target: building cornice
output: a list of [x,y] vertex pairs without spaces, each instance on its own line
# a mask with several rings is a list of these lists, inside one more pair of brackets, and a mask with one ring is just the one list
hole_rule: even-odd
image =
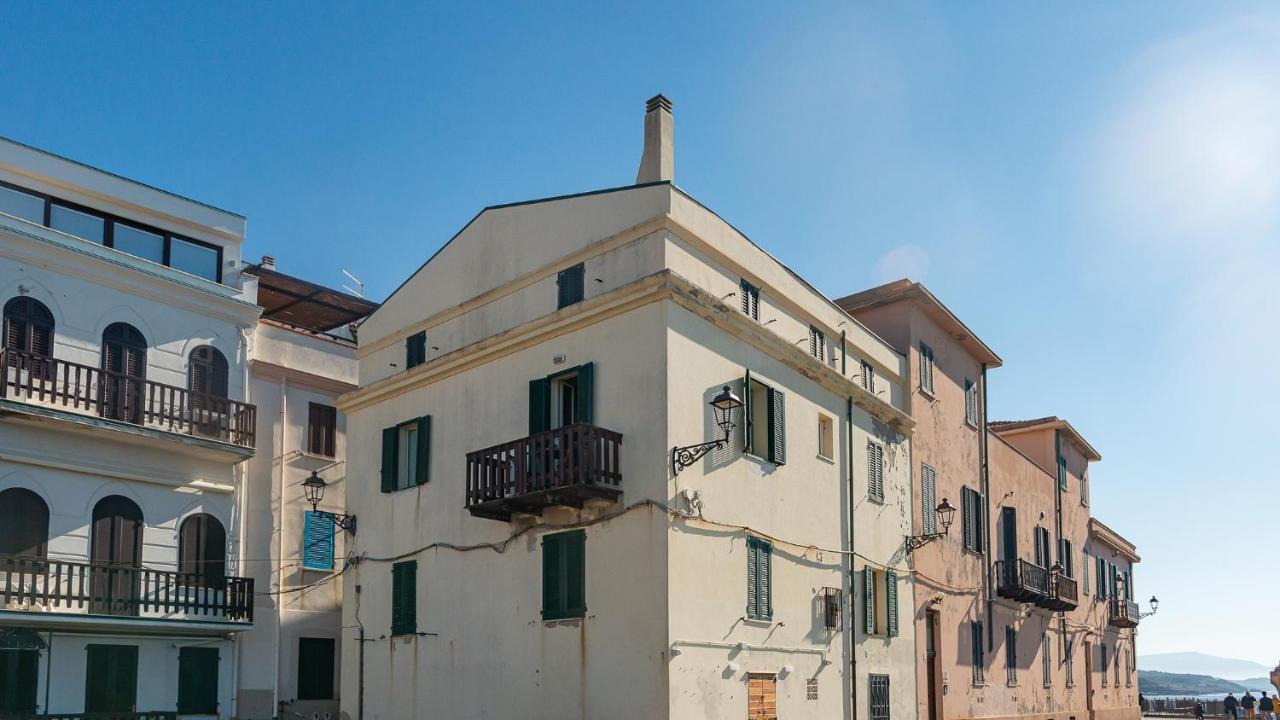
[[174,488],[192,488],[214,493],[231,494],[235,489],[233,485],[202,479],[183,479],[151,472],[134,467],[122,469],[119,463],[97,463],[69,453],[54,457],[47,454],[33,453],[23,448],[0,443],[0,460],[21,464],[101,477],[107,477],[128,481],[134,481]]
[[1089,533],[1114,549],[1122,556],[1132,562],[1140,562],[1140,558],[1136,552],[1136,546],[1112,529],[1095,518],[1089,518]]
[[250,362],[251,374],[257,378],[272,379],[286,378],[292,383],[296,383],[315,390],[336,395],[353,391],[359,387],[355,384],[342,381],[282,365],[252,358]]

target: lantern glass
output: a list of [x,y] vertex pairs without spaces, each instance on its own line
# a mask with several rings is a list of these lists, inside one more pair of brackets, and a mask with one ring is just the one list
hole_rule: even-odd
[[954,513],[956,512],[956,508],[951,504],[947,498],[944,498],[940,504],[936,507],[936,513],[939,521],[943,529],[944,534],[948,532],[953,520]]
[[1152,613],[1156,612],[1158,607],[1159,603],[1158,599],[1154,596],[1149,600],[1150,604]]
[[716,424],[720,427],[727,437],[732,431],[735,426],[735,413],[743,404],[727,385],[709,402],[713,409]]
[[327,484],[314,470],[311,474],[303,483],[304,494],[307,501],[313,505],[313,510],[323,499],[324,491]]

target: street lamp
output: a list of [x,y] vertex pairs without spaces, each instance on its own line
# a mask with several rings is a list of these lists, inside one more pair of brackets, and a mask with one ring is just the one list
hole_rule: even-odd
[[914,536],[908,536],[905,541],[907,555],[922,546],[947,535],[956,509],[946,497],[935,509],[938,522],[942,527],[942,531]]
[[1159,605],[1159,601],[1157,597],[1153,595],[1150,599],[1149,602],[1151,610],[1145,613],[1139,612],[1139,620],[1156,614]]
[[716,425],[723,431],[723,438],[714,441],[683,447],[673,447],[671,464],[673,476],[693,464],[713,449],[719,449],[727,444],[736,425],[735,421],[736,411],[743,406],[743,402],[731,390],[727,384],[709,403],[713,410]]
[[328,483],[313,470],[310,475],[303,483],[304,494],[306,499],[313,507],[313,513],[331,516],[337,526],[354,535],[356,531],[356,517],[351,515],[333,513],[326,511],[318,511],[317,506],[323,499],[324,492]]

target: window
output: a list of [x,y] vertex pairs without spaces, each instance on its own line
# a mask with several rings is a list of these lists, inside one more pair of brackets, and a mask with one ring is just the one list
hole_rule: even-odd
[[785,394],[753,378],[748,370],[744,383],[744,421],[745,452],[761,457],[777,465],[785,464]]
[[769,542],[750,536],[747,540],[747,618],[755,620],[770,620],[772,616],[771,567],[772,546]]
[[806,701],[815,701],[819,699],[819,683],[817,678],[810,678],[806,680]]
[[966,487],[962,487],[962,517],[963,545],[964,549],[980,554],[984,552],[984,517],[981,494]]
[[1095,577],[1096,585],[1096,597],[1098,601],[1103,601],[1108,597],[1106,579],[1107,561],[1099,555],[1095,560],[1096,573]]
[[1064,491],[1068,490],[1068,478],[1067,461],[1065,455],[1059,453],[1057,460],[1057,471],[1060,489]]
[[218,711],[218,696],[219,650],[215,647],[193,647],[180,647],[179,654],[179,676],[177,706],[178,713],[202,714],[216,715]]
[[580,529],[571,531],[546,535],[542,539],[543,561],[543,600],[542,617],[543,621],[579,618],[585,616],[585,530]]
[[1050,548],[1051,544],[1049,530],[1038,525],[1034,530],[1035,544],[1035,564],[1043,568],[1048,568],[1051,564],[1051,553]]
[[811,325],[809,334],[810,350],[810,354],[815,358],[821,362],[825,362],[826,352],[826,345],[824,333]]
[[302,555],[304,569],[331,571],[334,566],[334,546],[335,536],[333,515],[325,512],[304,511],[303,546]]
[[897,580],[896,573],[891,570],[879,570],[868,565],[863,568],[864,620],[864,632],[868,635],[897,636],[899,631]]
[[28,630],[10,630],[14,635],[20,637],[22,645],[18,648],[0,651],[0,717],[35,717],[38,703],[40,652],[37,637]]
[[336,408],[327,405],[311,402],[308,407],[307,451],[311,454],[331,458],[335,457],[336,413]]
[[832,418],[826,415],[819,413],[818,418],[818,455],[822,458],[829,460],[833,458],[834,436],[834,423]]
[[530,397],[529,408],[529,435],[533,435],[562,426],[577,423],[594,423],[593,407],[594,403],[594,363],[586,363],[545,377],[531,380],[529,386]]
[[331,700],[334,696],[335,654],[336,641],[331,638],[317,638],[299,637],[298,642],[298,655],[297,700]]
[[[53,354],[54,318],[46,306],[33,298],[21,296],[10,299],[5,303],[3,311],[4,328],[3,347],[9,350],[28,354],[42,358],[51,358]],[[21,363],[17,357],[10,357],[9,366],[25,367],[25,363]]]
[[205,513],[196,513],[184,519],[179,530],[179,555],[178,572],[184,576],[179,581],[192,587],[221,588],[226,574],[226,535],[224,527],[216,517]]
[[49,508],[38,494],[23,488],[10,488],[0,492],[0,556],[18,556],[29,558],[45,559],[47,555],[47,544],[49,520]]
[[861,384],[864,390],[875,395],[875,377],[874,370],[870,363],[861,360]]
[[1073,556],[1074,554],[1072,542],[1067,539],[1063,538],[1059,540],[1059,555],[1058,560],[1063,569],[1063,574],[1069,578],[1075,578]]
[[1113,653],[1113,662],[1112,662],[1114,678],[1114,686],[1118,688],[1120,685],[1120,671],[1121,659],[1118,647],[1118,644]]
[[971,631],[970,635],[971,649],[972,681],[973,685],[980,686],[985,684],[985,670],[984,666],[985,660],[985,649],[983,643],[983,625],[981,621],[973,621],[970,626]]
[[1108,687],[1108,659],[1107,646],[1104,644],[1099,644],[1100,655],[1101,683],[1102,687]]
[[878,674],[870,674],[868,678],[869,684],[869,707],[871,720],[890,720],[890,679],[888,675]]
[[1132,687],[1133,684],[1132,679],[1132,652],[1127,650],[1126,650],[1124,654],[1125,659],[1124,663],[1126,680],[1126,687]]
[[966,422],[971,426],[976,428],[979,424],[979,404],[978,387],[976,383],[966,378],[965,383],[965,402]]
[[129,645],[88,644],[86,648],[85,692],[84,709],[85,713],[134,713],[137,701],[138,645]]
[[558,302],[557,309],[561,309],[570,305],[580,302],[584,299],[584,265],[580,263],[558,273],[557,279],[558,293]]
[[[224,355],[213,346],[205,345],[193,349],[189,362],[189,389],[193,395],[205,396],[217,398],[228,398],[229,367]],[[218,411],[224,408],[202,408]]]
[[748,673],[748,693],[747,716],[748,720],[778,720],[777,703],[776,674]]
[[101,245],[105,243],[105,220],[101,217],[86,213],[54,203],[50,209],[50,227],[61,232]]
[[410,369],[426,362],[426,335],[425,331],[421,331],[410,336],[406,340],[406,369]]
[[934,357],[932,349],[927,345],[922,342],[919,346],[920,362],[920,388],[929,395],[934,395]]
[[423,416],[383,430],[381,478],[381,492],[392,492],[424,484],[429,480],[431,416]]
[[1017,686],[1017,642],[1016,629],[1011,625],[1007,625],[1005,635],[1005,646],[1006,664],[1007,684],[1010,686]]
[[1086,595],[1090,593],[1090,572],[1089,568],[1090,562],[1090,556],[1086,553],[1082,553],[1082,592]]
[[9,215],[37,224],[43,224],[44,218],[45,201],[42,197],[26,193],[13,188],[0,185],[0,212]]
[[758,288],[752,285],[745,280],[740,280],[741,309],[743,313],[754,320],[759,320],[759,296],[760,292]]
[[1072,638],[1068,637],[1064,640],[1065,646],[1064,657],[1064,662],[1066,673],[1066,683],[1067,687],[1074,687],[1073,657],[1074,647],[1074,642]]
[[884,477],[884,464],[883,447],[872,441],[868,441],[867,449],[868,467],[868,494],[870,499],[876,502],[883,502],[885,498]]
[[60,200],[32,191],[27,191],[0,183],[0,213],[8,214],[99,245],[104,245],[221,284],[222,247],[187,238]]
[[417,632],[416,615],[416,579],[417,561],[405,561],[392,564],[392,586],[391,631],[393,635],[413,634]]
[[100,389],[101,397],[101,414],[109,418],[137,424],[141,423],[142,415],[143,390],[145,377],[147,342],[140,332],[126,323],[113,323],[104,330],[102,338],[101,366],[103,370]]
[[937,534],[937,523],[936,474],[934,469],[927,464],[921,463],[921,486],[923,530],[924,534]]
[[1043,685],[1046,689],[1052,686],[1051,663],[1051,648],[1049,636],[1046,632],[1042,637],[1042,644],[1041,648],[1042,664]]

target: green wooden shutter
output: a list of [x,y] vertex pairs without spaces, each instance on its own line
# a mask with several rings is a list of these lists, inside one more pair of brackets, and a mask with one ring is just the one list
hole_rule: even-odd
[[577,530],[543,536],[543,605],[542,616],[544,620],[564,619],[583,616],[585,612],[585,530]]
[[921,506],[924,534],[933,534],[937,532],[937,523],[936,474],[934,469],[928,465],[921,463],[921,475],[922,479]]
[[898,595],[896,583],[897,578],[895,572],[890,570],[885,571],[886,585],[886,599],[887,621],[888,634],[892,637],[899,635],[898,614]]
[[0,687],[4,692],[0,694],[0,717],[12,715],[24,716],[35,716],[38,703],[39,650],[22,650],[0,651]]
[[529,435],[533,435],[550,429],[550,381],[546,378],[540,378],[529,381]]
[[332,638],[320,638],[298,637],[297,700],[334,700],[335,652],[336,641]]
[[392,634],[411,634],[416,632],[416,574],[417,565],[416,561],[394,563],[392,570]]
[[752,380],[749,368],[745,373],[743,388],[743,399],[744,403],[743,412],[744,444],[744,452],[749,453],[754,453],[753,440],[753,417],[752,394]]
[[559,617],[564,604],[564,600],[560,580],[560,569],[562,565],[563,548],[560,534],[545,535],[542,540],[543,560],[543,603],[542,616],[544,620],[555,619]]
[[785,394],[781,391],[770,388],[768,394],[769,403],[768,414],[768,433],[771,440],[768,459],[775,464],[780,465],[785,464],[786,459],[785,442]]
[[875,635],[875,617],[874,613],[875,593],[875,588],[874,572],[871,566],[865,566],[863,572],[864,598],[864,632],[868,635]]
[[594,406],[594,363],[585,363],[577,368],[578,391],[577,398],[577,418],[580,423],[594,424],[593,410]]
[[564,552],[565,584],[566,616],[577,617],[584,615],[586,609],[585,596],[585,530],[576,530],[563,534]]
[[772,545],[764,541],[760,541],[759,564],[757,575],[759,586],[758,592],[760,613],[761,619],[772,619],[771,580],[771,567]]
[[219,652],[217,648],[201,647],[182,647],[179,651],[179,674],[177,708],[178,713],[203,714],[216,714],[218,710],[218,686]]
[[393,426],[383,430],[382,443],[381,492],[388,493],[396,490],[396,482],[398,451],[398,428]]
[[429,480],[431,436],[431,416],[424,416],[417,419],[417,433],[416,462],[414,484],[419,485],[425,484]]
[[1096,594],[1099,599],[1106,599],[1107,595],[1105,564],[1105,560],[1100,556],[1095,558],[1095,563],[1096,571],[1095,575],[1096,585]]
[[970,550],[974,549],[973,538],[975,535],[973,505],[972,498],[973,492],[967,487],[962,487],[962,520],[963,526],[962,531],[964,548]]
[[746,576],[747,592],[747,617],[751,619],[758,619],[760,615],[758,585],[758,576],[759,554],[758,541],[752,537],[747,538],[747,572]]

